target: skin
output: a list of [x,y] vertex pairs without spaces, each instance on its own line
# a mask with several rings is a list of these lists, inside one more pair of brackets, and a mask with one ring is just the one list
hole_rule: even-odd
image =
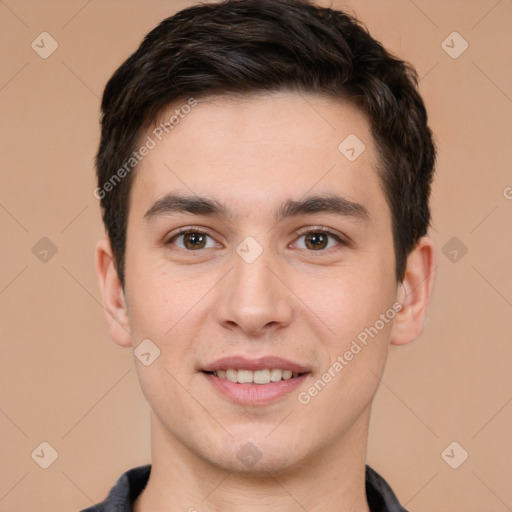
[[[160,510],[239,511],[324,511],[369,512],[364,487],[364,469],[371,407],[391,344],[404,345],[420,336],[433,281],[434,256],[432,239],[423,236],[408,257],[406,277],[400,284],[395,279],[391,216],[377,172],[379,162],[367,120],[357,108],[318,96],[283,93],[247,98],[219,98],[204,100],[139,163],[131,190],[127,237],[125,290],[120,285],[108,240],[99,241],[96,251],[96,266],[112,340],[132,350],[147,337],[159,347],[161,354],[149,367],[134,359],[140,383],[151,408],[152,471],[147,487],[135,502],[135,512]],[[261,406],[237,404],[216,392],[199,368],[223,356],[240,354],[253,358],[272,354],[310,366],[312,372],[301,387],[274,403]],[[298,392],[306,390],[344,353],[364,328],[372,325],[397,301],[403,309],[305,406],[297,400]],[[276,222],[274,212],[285,200],[336,194],[365,207],[368,219],[325,212],[298,215]],[[147,219],[143,217],[152,205],[168,193],[204,196],[221,202],[231,214],[227,217],[170,212]],[[304,227],[316,232],[328,227],[349,242],[345,245],[328,236],[328,246],[312,246],[300,232]],[[191,226],[210,235],[205,248],[192,250],[183,237],[173,238],[178,228]],[[353,132],[367,147],[353,163],[337,149],[340,142]],[[248,235],[254,238],[264,251],[253,263],[246,263],[235,250]],[[249,441],[261,452],[261,460],[247,468],[236,455]],[[161,115],[168,120],[176,105]]]

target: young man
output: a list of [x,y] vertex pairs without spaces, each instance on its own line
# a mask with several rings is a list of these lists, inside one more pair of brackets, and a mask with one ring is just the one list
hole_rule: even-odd
[[412,67],[393,57],[352,18],[343,13],[295,0],[234,0],[191,7],[166,20],[148,34],[137,51],[115,72],[104,91],[101,143],[97,157],[98,189],[107,236],[97,244],[96,266],[112,340],[132,350],[142,389],[151,407],[152,464],[125,472],[104,501],[86,511],[313,512],[404,512],[391,488],[365,461],[371,407],[390,346],[406,344],[420,336],[433,280],[434,246],[427,234],[430,216],[428,203],[436,152]]

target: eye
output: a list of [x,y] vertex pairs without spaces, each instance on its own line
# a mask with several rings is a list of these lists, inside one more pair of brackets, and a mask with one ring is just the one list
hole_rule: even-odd
[[[348,245],[341,236],[328,230],[316,228],[317,229],[310,229],[301,233],[294,244],[297,248],[318,252],[327,250],[340,245]],[[166,245],[174,245],[180,249],[187,251],[197,251],[212,248],[219,245],[208,233],[195,228],[186,228],[173,235],[166,243]]]
[[211,236],[204,232],[194,229],[186,229],[173,236],[167,243],[175,245],[181,249],[192,251],[211,248],[216,246],[216,243]]
[[345,245],[345,244],[341,237],[336,234],[324,229],[313,229],[301,234],[295,243],[298,248],[315,251],[320,251],[329,249],[338,245]]

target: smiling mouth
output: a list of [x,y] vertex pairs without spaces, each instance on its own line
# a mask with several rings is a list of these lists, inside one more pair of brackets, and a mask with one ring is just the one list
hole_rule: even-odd
[[289,370],[284,370],[276,368],[270,368],[252,371],[241,369],[231,369],[212,371],[204,371],[202,372],[233,383],[263,385],[281,381],[282,380],[289,380],[306,374],[304,373],[296,373]]

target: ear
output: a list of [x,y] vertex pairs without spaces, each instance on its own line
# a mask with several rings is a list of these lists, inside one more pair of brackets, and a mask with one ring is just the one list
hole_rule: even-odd
[[419,239],[415,247],[407,258],[407,265],[404,279],[399,285],[397,293],[397,300],[403,307],[394,319],[391,334],[391,345],[404,345],[417,339],[423,332],[426,308],[430,297],[434,279],[435,262],[433,241],[428,235]]
[[95,253],[95,270],[99,283],[101,292],[110,335],[113,341],[119,345],[124,347],[128,347],[132,345],[125,296],[115,265],[110,242],[108,238],[104,238],[97,242]]

